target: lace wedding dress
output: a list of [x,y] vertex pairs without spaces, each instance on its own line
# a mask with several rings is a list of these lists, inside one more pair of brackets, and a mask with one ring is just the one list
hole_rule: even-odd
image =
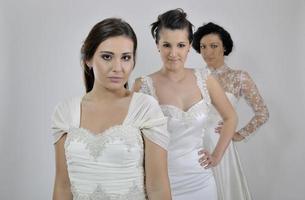
[[[215,70],[211,68],[206,69],[210,71],[211,75],[215,77],[224,89],[228,98],[235,108],[240,98],[244,98],[255,114],[248,124],[239,130],[238,133],[247,139],[257,128],[267,121],[269,114],[266,106],[255,84],[251,78],[246,72],[239,70],[234,70],[225,65]],[[244,175],[238,153],[235,146],[234,142],[231,142],[226,151],[219,165],[213,168],[213,171],[217,187],[219,200],[250,200],[251,196],[249,190],[246,179]],[[211,151],[215,148],[219,137],[219,133],[215,133],[215,129],[222,120],[215,108],[213,107],[210,113],[208,127],[206,134],[205,146]]]

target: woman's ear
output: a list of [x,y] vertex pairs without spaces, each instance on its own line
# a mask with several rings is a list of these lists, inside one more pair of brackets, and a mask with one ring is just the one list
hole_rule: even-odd
[[92,60],[88,60],[84,62],[86,63],[86,64],[90,69],[94,68],[92,66]]
[[158,52],[160,52],[159,43],[156,43],[156,46],[158,50]]

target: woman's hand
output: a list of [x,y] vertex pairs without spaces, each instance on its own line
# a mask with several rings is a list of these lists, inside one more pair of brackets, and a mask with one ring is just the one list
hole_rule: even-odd
[[[237,132],[235,132],[233,136],[232,140],[237,142],[240,141],[241,141],[245,138]],[[221,133],[222,125],[223,127],[223,123],[221,120],[218,124],[218,125],[215,129],[215,133],[216,133],[220,134]]]
[[210,154],[208,150],[201,150],[197,153],[202,157],[199,160],[200,165],[206,169],[217,166],[221,159],[217,157],[212,154]]
[[236,131],[232,139],[233,141],[238,142],[244,140],[245,138],[237,132]]

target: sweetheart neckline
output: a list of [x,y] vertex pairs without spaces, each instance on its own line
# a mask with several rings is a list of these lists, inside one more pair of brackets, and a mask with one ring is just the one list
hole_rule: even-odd
[[88,129],[83,127],[75,128],[80,130],[81,130],[81,131],[86,133],[95,137],[101,137],[107,135],[107,133],[111,132],[114,129],[121,128],[125,126],[127,126],[129,125],[125,125],[123,122],[122,124],[118,124],[111,126],[100,132],[95,133]]
[[174,105],[168,104],[160,104],[161,109],[163,107],[167,107],[176,108],[174,109],[178,110],[183,113],[187,113],[189,112],[195,107],[201,103],[205,102],[204,101],[204,99],[201,99],[201,100],[193,104],[188,109],[184,110]]
[[95,132],[81,126],[80,127],[81,119],[81,100],[79,105],[80,107],[80,111],[78,123],[78,128],[84,130],[92,135],[104,135],[105,132],[107,132],[116,127],[121,127],[125,125],[125,123],[128,119],[130,115],[131,109],[131,108],[133,105],[134,100],[137,92],[134,92],[131,97],[127,110],[127,112],[121,123],[112,125],[108,127],[101,131]]

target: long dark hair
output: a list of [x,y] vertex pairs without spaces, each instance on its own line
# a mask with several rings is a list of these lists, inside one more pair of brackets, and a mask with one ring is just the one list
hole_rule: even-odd
[[[85,40],[81,48],[81,64],[83,68],[83,74],[86,91],[87,93],[91,91],[93,87],[95,78],[94,77],[93,69],[86,65],[86,61],[91,60],[94,54],[100,43],[111,37],[121,36],[125,36],[129,38],[133,41],[134,46],[133,50],[134,64],[135,66],[135,61],[137,45],[137,38],[135,32],[129,24],[123,20],[119,18],[107,18],[96,24],[91,30]],[[128,87],[127,83],[123,86],[126,88]]]

